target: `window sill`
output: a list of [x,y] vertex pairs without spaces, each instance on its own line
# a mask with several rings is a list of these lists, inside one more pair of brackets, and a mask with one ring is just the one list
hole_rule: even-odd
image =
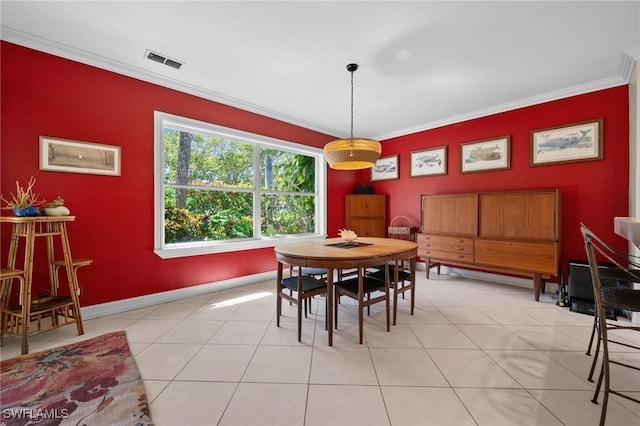
[[293,236],[255,240],[248,240],[236,242],[212,243],[201,243],[181,244],[177,246],[166,248],[158,248],[154,249],[154,253],[163,259],[167,259],[229,252],[264,248],[273,247],[279,243],[310,240],[323,239],[327,237],[323,235],[306,235],[304,236]]

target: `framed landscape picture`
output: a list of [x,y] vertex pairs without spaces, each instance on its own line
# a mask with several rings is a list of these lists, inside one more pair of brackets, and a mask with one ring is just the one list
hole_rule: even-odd
[[410,153],[410,177],[445,175],[447,174],[447,146],[433,148],[419,151],[414,151]]
[[504,170],[510,168],[510,136],[503,136],[497,138],[465,143],[461,144],[461,165],[460,167],[461,173],[468,173],[485,171]]
[[380,157],[375,163],[371,169],[371,180],[374,181],[397,179],[399,178],[398,161],[398,155],[389,155],[391,156]]
[[120,169],[120,146],[115,146],[67,140],[41,136],[40,139],[40,170],[107,175],[119,176],[121,174]]
[[531,148],[530,164],[534,166],[547,164],[599,160],[603,159],[603,119],[576,123],[569,125],[536,130],[532,131],[530,144]]

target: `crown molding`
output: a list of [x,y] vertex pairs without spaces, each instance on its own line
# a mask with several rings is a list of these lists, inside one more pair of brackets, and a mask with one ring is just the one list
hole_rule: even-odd
[[323,127],[311,122],[286,114],[281,113],[270,109],[194,85],[188,84],[178,80],[99,55],[46,39],[8,27],[0,24],[0,39],[22,46],[116,73],[209,100],[245,111],[254,113],[328,135],[335,135],[341,133],[339,130]]
[[636,61],[640,61],[640,50],[628,50],[622,53],[622,59],[618,74],[623,79],[628,83],[629,83],[633,70]]
[[420,125],[398,130],[398,131],[378,136],[377,139],[382,141],[419,132],[441,127],[504,112],[578,95],[628,84],[628,77],[626,80],[618,76],[610,78],[604,79],[592,82],[542,94],[486,108],[485,108]]
[[[0,24],[0,39],[19,45],[81,63],[182,92],[246,111],[254,113],[328,135],[333,136],[344,133],[336,129],[327,128],[305,120],[232,97],[195,85],[187,84],[181,81],[115,60],[33,35]],[[551,101],[623,85],[628,83],[636,61],[640,60],[640,50],[623,52],[617,76],[538,95],[430,122],[379,135],[373,135],[372,138],[382,141],[465,121]]]

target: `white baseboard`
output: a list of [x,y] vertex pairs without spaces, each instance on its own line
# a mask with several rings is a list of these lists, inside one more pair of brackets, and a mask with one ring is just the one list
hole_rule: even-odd
[[[151,306],[214,292],[254,284],[276,278],[276,270],[262,273],[209,283],[163,292],[94,305],[81,308],[82,319],[87,320]],[[524,288],[533,289],[532,279],[522,278],[446,266],[442,265],[440,273],[453,275],[495,283],[510,285]],[[552,294],[557,292],[557,283],[546,283],[546,294]],[[417,270],[426,271],[426,265],[422,262],[417,262]]]
[[276,278],[276,271],[272,271],[262,273],[209,283],[173,290],[148,295],[125,299],[80,308],[82,318],[85,320],[96,318],[151,306],[228,289],[257,283]]

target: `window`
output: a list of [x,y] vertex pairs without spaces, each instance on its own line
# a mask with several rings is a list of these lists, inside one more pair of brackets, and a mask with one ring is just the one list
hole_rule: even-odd
[[161,257],[166,258],[274,246],[276,242],[285,239],[319,238],[325,236],[326,186],[324,160],[320,149],[296,144],[172,115],[155,112],[155,252]]

